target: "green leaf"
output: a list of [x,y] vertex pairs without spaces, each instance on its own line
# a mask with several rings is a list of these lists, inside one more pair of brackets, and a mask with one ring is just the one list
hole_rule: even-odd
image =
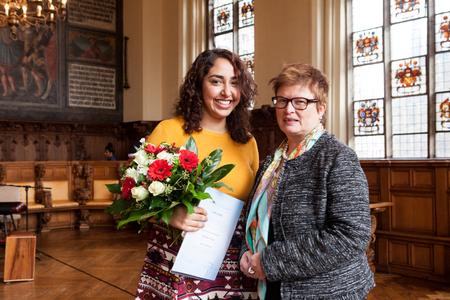
[[198,191],[200,192],[196,192],[195,198],[200,199],[198,200],[202,200],[206,199],[211,198],[211,197],[209,193]]
[[119,215],[129,207],[131,202],[127,200],[122,199],[118,199],[118,200],[113,201],[113,203],[105,209],[106,212],[113,215]]
[[173,211],[171,210],[166,210],[162,212],[161,220],[167,225],[169,224],[172,214]]
[[222,166],[211,173],[210,177],[204,180],[206,185],[210,185],[220,180],[228,174],[234,167],[234,165],[232,164],[229,164]]
[[217,182],[215,183],[214,183],[210,186],[213,188],[219,188],[224,187],[229,190],[232,191],[233,191],[233,188],[232,188],[224,183],[222,182]]
[[106,184],[106,186],[109,192],[114,193],[121,193],[121,187],[119,183],[116,183],[112,184]]
[[[217,149],[213,151],[200,163],[204,167],[203,178],[208,177],[213,170],[218,166],[222,158],[222,153],[224,152],[220,149]],[[210,165],[207,164],[206,161],[210,160]]]
[[191,136],[190,135],[184,146],[186,149],[198,155],[198,149],[195,141],[193,137]]
[[142,215],[146,213],[145,210],[137,210],[139,211],[134,211],[126,218],[119,221],[117,227],[119,229],[125,225],[131,222],[139,221],[141,219]]
[[168,207],[169,202],[164,200],[164,199],[158,197],[154,197],[151,201],[148,209],[151,210],[155,209],[164,208]]
[[194,205],[188,201],[182,201],[182,204],[185,205],[185,206],[187,210],[188,214],[192,214],[194,211]]

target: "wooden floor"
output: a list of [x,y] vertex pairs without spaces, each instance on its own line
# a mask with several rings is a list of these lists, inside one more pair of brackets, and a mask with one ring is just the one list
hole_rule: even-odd
[[[26,300],[43,299],[134,299],[134,294],[145,252],[146,243],[145,236],[128,231],[118,231],[103,229],[91,229],[90,231],[82,232],[70,230],[58,231],[42,234],[38,238],[38,256],[34,281],[28,282],[0,283],[0,299],[7,300],[28,299]],[[377,287],[369,295],[369,300],[411,300],[416,299],[425,300],[430,299],[437,300],[450,299],[450,286],[387,274],[376,274]],[[3,251],[0,256],[0,277],[3,277]]]

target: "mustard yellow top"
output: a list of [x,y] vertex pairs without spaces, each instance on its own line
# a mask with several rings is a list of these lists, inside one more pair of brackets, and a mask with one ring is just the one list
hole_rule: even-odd
[[[233,192],[223,187],[219,190],[246,202],[253,185],[255,176],[259,165],[259,158],[256,141],[253,137],[245,144],[238,143],[232,140],[228,133],[220,133],[209,131],[204,129],[200,132],[193,132],[191,135],[195,140],[198,150],[198,154],[200,161],[208,155],[214,150],[219,148],[223,150],[223,155],[220,165],[229,164],[234,164],[235,166],[229,174],[220,181],[233,188]],[[157,126],[147,138],[148,142],[157,145],[163,142],[174,144],[179,147],[185,144],[189,136],[184,131],[182,127],[185,121],[181,118],[173,118],[160,122]]]

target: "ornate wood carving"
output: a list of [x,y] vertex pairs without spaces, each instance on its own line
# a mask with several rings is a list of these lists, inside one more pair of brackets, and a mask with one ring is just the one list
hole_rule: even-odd
[[52,198],[51,191],[47,190],[44,189],[43,182],[43,178],[45,175],[46,169],[45,164],[36,164],[35,167],[35,202],[41,204],[43,204],[45,208],[49,208],[52,207]]
[[0,183],[4,183],[4,181],[6,177],[6,168],[4,166],[0,164]]
[[78,164],[73,165],[72,169],[73,177],[73,199],[81,205],[85,205],[87,201],[92,198],[92,192],[93,176],[92,167],[88,164]]

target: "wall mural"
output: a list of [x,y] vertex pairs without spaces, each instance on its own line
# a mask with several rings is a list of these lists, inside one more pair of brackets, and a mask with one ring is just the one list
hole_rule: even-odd
[[118,19],[117,8],[122,7],[122,0],[68,0],[67,20],[36,27],[18,28],[16,36],[12,35],[9,27],[0,27],[0,106],[0,118],[5,120],[83,122],[109,123],[122,121],[122,91],[116,87],[122,87],[122,30],[121,15]]
[[1,100],[5,101],[41,103],[56,103],[56,90],[58,62],[57,47],[57,39],[56,28],[54,24],[50,24],[39,28],[31,27],[24,30],[19,30],[17,37],[12,37],[8,27],[0,28],[0,52]]

